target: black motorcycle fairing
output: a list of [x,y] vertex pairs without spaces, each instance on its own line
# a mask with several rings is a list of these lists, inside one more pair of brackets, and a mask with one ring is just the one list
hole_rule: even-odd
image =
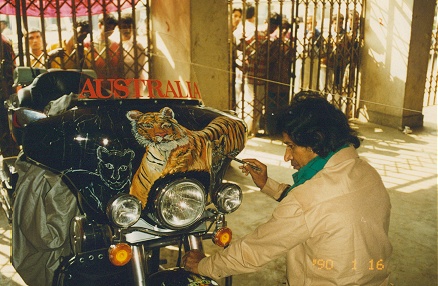
[[131,122],[125,117],[128,110],[139,110],[143,112],[157,112],[164,107],[170,104],[179,123],[189,129],[196,130],[201,130],[216,117],[222,115],[216,111],[200,106],[195,102],[172,100],[140,100],[98,101],[92,101],[82,102],[83,106],[77,109],[73,109],[59,115],[50,117],[28,125],[23,135],[23,148],[28,158],[56,172],[62,172],[69,169],[76,170],[80,169],[95,170],[97,165],[96,150],[98,146],[104,146],[108,149],[124,150],[129,148],[134,151],[136,155],[133,160],[133,167],[138,167],[145,148],[140,146],[133,136]]
[[[23,133],[23,149],[28,159],[57,173],[63,173],[63,178],[79,195],[79,201],[83,211],[91,218],[103,223],[107,220],[105,213],[106,203],[110,197],[120,192],[127,193],[131,184],[132,174],[138,169],[145,154],[145,147],[139,144],[133,131],[133,126],[126,114],[133,109],[145,113],[156,113],[170,105],[178,124],[194,132],[205,129],[216,117],[225,117],[240,121],[230,115],[201,105],[197,101],[173,100],[95,100],[88,100],[79,103],[78,108],[28,124]],[[210,182],[205,186],[211,190],[215,189],[220,183],[230,160],[213,150],[210,174]],[[228,129],[234,134],[225,134],[238,152],[243,148],[246,138],[244,133]],[[222,129],[219,125],[214,132],[210,132],[214,138],[222,136]]]
[[99,160],[96,171],[92,172],[83,169],[75,170],[69,170],[63,173],[63,179],[78,196],[79,205],[83,213],[88,214],[89,218],[98,223],[105,224],[108,219],[106,215],[106,207],[111,198],[120,193],[129,193],[130,181],[132,170],[132,166],[131,162],[134,155],[133,150],[117,151],[109,150],[104,147],[100,146],[97,149],[97,156]]
[[21,107],[10,111],[11,113],[11,124],[10,129],[17,144],[20,145],[22,144],[22,138],[23,128],[29,124],[36,121],[43,119],[48,117],[43,113],[32,109]]

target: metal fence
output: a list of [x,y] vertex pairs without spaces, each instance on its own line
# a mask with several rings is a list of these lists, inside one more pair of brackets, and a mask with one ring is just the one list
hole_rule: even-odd
[[[19,66],[25,66],[44,69],[58,68],[63,69],[90,69],[96,71],[98,77],[107,78],[115,76],[119,78],[147,78],[149,71],[149,6],[149,0],[118,0],[108,1],[74,0],[34,1],[24,0],[20,1],[10,0],[0,1],[0,19],[2,23],[1,36],[9,39],[16,55],[15,64]],[[114,27],[115,22],[120,25]]]
[[438,83],[438,2],[435,11],[435,16],[433,26],[433,31],[431,37],[430,55],[429,60],[427,74],[425,89],[424,101],[423,105],[428,106],[437,105]]
[[[358,75],[360,71],[360,52],[363,45],[364,10],[365,0],[297,0],[243,1],[229,1],[230,27],[229,35],[230,51],[230,83],[233,87],[230,95],[231,101],[239,116],[245,120],[254,135],[261,132],[268,133],[275,132],[275,114],[289,103],[292,96],[300,90],[316,90],[325,95],[331,102],[339,107],[350,117],[355,117],[358,99]],[[240,11],[241,17],[240,23],[236,24],[234,20]]]

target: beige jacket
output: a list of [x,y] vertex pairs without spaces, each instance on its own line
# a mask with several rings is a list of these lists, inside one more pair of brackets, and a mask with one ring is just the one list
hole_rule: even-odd
[[[225,250],[203,259],[199,264],[199,273],[217,279],[231,275],[253,272],[272,260],[286,254],[287,258],[287,285],[386,285],[388,281],[388,264],[392,249],[388,236],[388,232],[391,206],[388,194],[379,175],[374,168],[359,158],[354,147],[348,147],[333,155],[324,168],[311,179],[293,190],[278,205],[274,210],[271,218],[251,233],[233,243]],[[285,186],[269,179],[262,191],[274,198],[278,199]]]

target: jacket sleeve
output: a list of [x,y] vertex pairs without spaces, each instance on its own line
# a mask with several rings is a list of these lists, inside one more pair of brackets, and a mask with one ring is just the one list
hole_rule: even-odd
[[297,245],[303,243],[309,236],[309,232],[304,217],[302,209],[293,197],[289,195],[280,203],[274,211],[271,218],[265,223],[257,227],[255,231],[236,241],[227,248],[201,260],[198,266],[199,273],[214,279],[220,279],[227,276],[254,272],[270,261],[279,257]]
[[280,183],[270,178],[268,178],[266,183],[265,186],[260,191],[270,196],[276,200],[280,200],[279,199],[286,188],[290,187],[290,185],[282,183]]

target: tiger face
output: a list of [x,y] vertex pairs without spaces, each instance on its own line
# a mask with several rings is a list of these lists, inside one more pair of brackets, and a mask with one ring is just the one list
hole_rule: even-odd
[[133,134],[138,142],[145,147],[151,146],[163,150],[170,150],[178,146],[189,143],[187,133],[177,122],[174,118],[174,113],[170,108],[166,107],[157,112],[143,113],[136,110],[129,111],[126,116],[131,122],[133,129]]

